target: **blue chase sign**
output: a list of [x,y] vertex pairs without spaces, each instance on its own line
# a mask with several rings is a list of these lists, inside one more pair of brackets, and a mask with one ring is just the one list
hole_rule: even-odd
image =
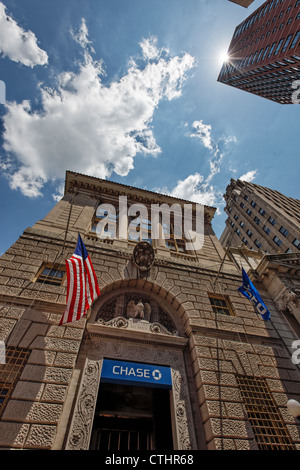
[[104,359],[103,362],[101,376],[101,382],[146,386],[171,389],[172,385],[171,371],[169,367],[138,363],[120,361],[109,359]]

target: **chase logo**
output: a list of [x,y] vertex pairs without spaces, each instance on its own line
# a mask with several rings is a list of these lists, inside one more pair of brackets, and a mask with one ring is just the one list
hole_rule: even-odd
[[155,369],[152,373],[153,378],[156,380],[160,380],[162,376],[161,372],[160,371],[156,369],[156,371]]
[[170,367],[147,364],[120,361],[109,359],[104,359],[103,362],[101,376],[101,381],[109,383],[117,383],[141,385],[172,389],[172,383]]

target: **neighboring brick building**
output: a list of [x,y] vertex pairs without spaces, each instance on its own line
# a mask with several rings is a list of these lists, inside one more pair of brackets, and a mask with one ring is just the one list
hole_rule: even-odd
[[228,0],[230,1],[246,8],[248,8],[249,5],[253,3],[254,0]]
[[[271,312],[271,322],[265,323],[256,313],[251,303],[237,291],[241,281],[241,272],[235,261],[226,255],[211,226],[215,209],[204,207],[204,246],[200,249],[186,251],[186,239],[176,239],[172,230],[168,240],[150,238],[151,220],[144,220],[146,243],[129,239],[100,240],[94,230],[102,215],[96,210],[101,202],[117,205],[120,196],[128,198],[128,204],[142,204],[148,208],[154,204],[178,204],[182,207],[189,202],[159,194],[67,171],[64,197],[45,218],[26,230],[0,259],[0,338],[6,345],[6,364],[0,365],[0,449],[13,449],[127,449],[142,448],[166,450],[263,449],[300,449],[299,423],[287,412],[287,399],[300,397],[300,369],[291,361],[291,345],[296,336],[263,284],[259,286]],[[66,304],[66,286],[64,260],[73,254],[79,230],[95,267],[101,292],[86,317],[79,321],[58,326]],[[111,220],[121,224],[121,211]],[[143,317],[138,317],[138,306],[143,308]],[[112,362],[114,377],[108,370]]]
[[265,2],[236,28],[228,50],[228,59],[223,65],[217,81],[282,104],[299,104],[300,56],[300,0],[270,0]]
[[245,245],[249,248],[256,250],[261,250],[271,254],[280,253],[289,253],[294,252],[299,253],[300,247],[300,200],[288,197],[275,190],[252,183],[232,179],[226,189],[226,193],[224,196],[226,203],[225,211],[228,216],[226,222],[226,226],[220,238],[220,241],[223,247],[228,245],[238,247],[236,246]]

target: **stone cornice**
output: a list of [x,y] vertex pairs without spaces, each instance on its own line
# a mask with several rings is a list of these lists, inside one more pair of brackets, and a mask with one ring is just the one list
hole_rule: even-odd
[[183,349],[187,346],[188,338],[181,337],[156,333],[150,333],[146,331],[141,331],[121,328],[111,327],[99,324],[95,324],[87,323],[86,328],[91,340],[101,338],[108,338],[112,340],[119,341],[119,340],[131,342],[133,343],[136,342],[148,344],[152,344],[156,346],[159,346]]
[[[146,204],[156,204],[169,203],[170,205],[177,203],[181,205],[186,204],[195,204],[193,202],[163,194],[156,193],[152,191],[125,185],[120,183],[113,182],[95,177],[81,174],[75,172],[67,171],[65,181],[65,193],[81,190],[89,191],[95,194],[100,195],[117,196],[121,195],[130,197],[130,200]],[[206,219],[209,223],[213,219],[216,209],[215,207],[204,206],[205,216]]]
[[265,255],[255,270],[255,274],[259,276],[266,275],[272,271],[274,272],[294,275],[298,271],[299,273],[300,267],[300,253],[291,253],[288,254]]

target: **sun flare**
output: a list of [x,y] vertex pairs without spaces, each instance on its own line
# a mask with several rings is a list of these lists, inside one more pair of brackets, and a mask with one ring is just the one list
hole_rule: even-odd
[[227,51],[223,51],[220,53],[218,58],[221,65],[225,62],[227,62],[229,58]]

